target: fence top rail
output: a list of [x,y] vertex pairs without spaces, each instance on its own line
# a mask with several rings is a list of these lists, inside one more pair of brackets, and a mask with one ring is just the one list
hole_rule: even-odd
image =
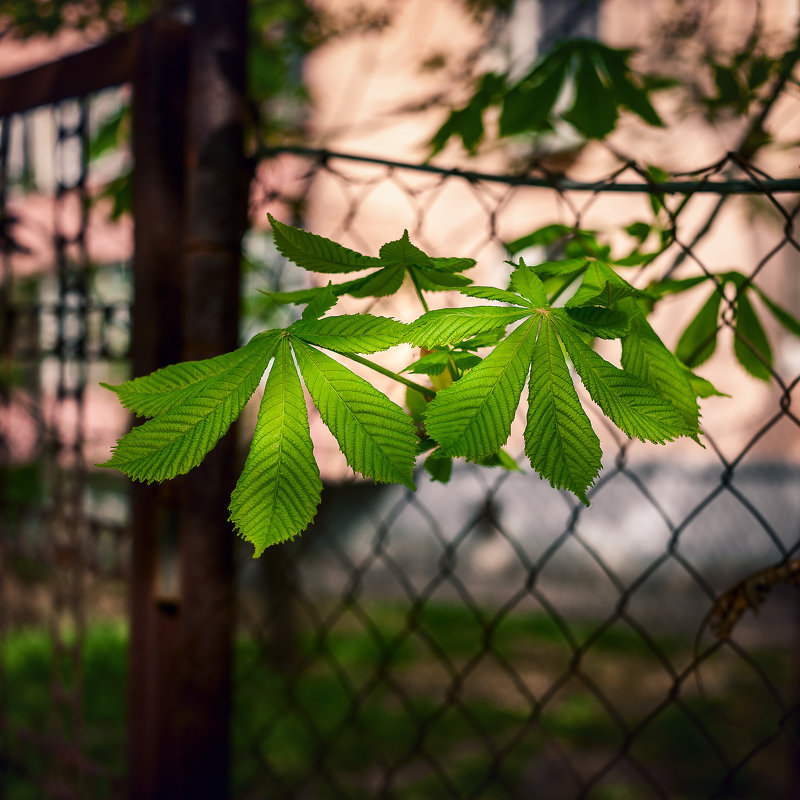
[[[267,157],[283,154],[291,154],[311,157],[321,162],[337,159],[447,176],[459,177],[471,182],[491,182],[519,186],[554,189],[560,191],[573,191],[689,195],[697,193],[720,195],[756,195],[800,192],[800,178],[775,179],[759,175],[747,179],[727,180],[711,180],[706,177],[694,180],[674,180],[663,182],[655,182],[643,177],[641,182],[618,182],[614,180],[616,173],[604,179],[592,182],[577,181],[558,173],[547,174],[542,177],[526,175],[507,175],[460,169],[439,167],[428,163],[416,163],[301,146],[262,147],[257,155]],[[706,170],[698,170],[697,174],[716,172],[721,164],[714,164]],[[730,154],[729,159],[735,164],[734,154]]]
[[0,78],[0,117],[28,111],[35,108],[94,93],[107,88],[136,81],[140,52],[146,41],[156,30],[168,38],[180,39],[186,32],[186,26],[166,16],[155,16],[138,27],[117,35],[98,45],[62,57],[25,71]]

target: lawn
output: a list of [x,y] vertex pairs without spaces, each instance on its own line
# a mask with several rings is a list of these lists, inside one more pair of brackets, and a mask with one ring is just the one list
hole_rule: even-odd
[[[779,706],[753,668],[727,646],[703,664],[704,697],[692,675],[676,682],[665,664],[669,661],[678,673],[692,661],[691,642],[676,636],[645,640],[621,622],[602,633],[589,623],[564,629],[541,613],[516,613],[501,618],[455,605],[431,604],[415,611],[390,603],[348,608],[300,634],[295,656],[290,662],[271,662],[261,641],[241,634],[236,644],[233,732],[233,784],[236,798],[401,798],[407,800],[447,797],[573,797],[583,781],[592,780],[592,800],[662,797],[690,800],[713,796],[732,769],[736,773],[718,796],[728,798],[785,797],[791,762],[791,740],[783,735],[736,767],[758,743],[778,731]],[[43,754],[35,735],[51,730],[58,705],[52,703],[53,651],[47,631],[32,628],[11,633],[4,639],[6,728],[3,796],[13,800],[43,797],[43,777],[53,772],[52,758]],[[116,796],[124,770],[127,635],[121,623],[97,623],[88,630],[82,660],[86,690],[83,711],[87,756],[103,770],[87,778],[82,790],[86,798]],[[787,690],[791,666],[787,652],[764,647],[747,651],[779,690]],[[65,667],[60,675],[67,684],[73,677]]]

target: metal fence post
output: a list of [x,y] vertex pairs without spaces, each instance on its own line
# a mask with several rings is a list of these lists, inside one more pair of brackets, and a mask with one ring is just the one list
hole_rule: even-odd
[[[135,116],[135,246],[134,371],[137,376],[176,361],[207,358],[236,347],[238,335],[239,247],[246,220],[247,178],[242,146],[246,36],[246,3],[197,0],[190,35],[177,42],[177,24],[156,20],[144,40],[136,85]],[[229,741],[233,607],[233,538],[227,519],[227,503],[232,488],[235,459],[234,438],[228,435],[197,470],[165,487],[135,487],[134,520],[129,749],[129,797],[223,800],[229,793]]]
[[[240,243],[246,226],[249,177],[243,152],[247,31],[247,0],[195,0],[188,107],[183,338],[185,359],[208,358],[235,348],[238,342]],[[182,798],[217,800],[229,796],[229,742],[233,622],[233,533],[227,519],[229,498],[235,482],[236,449],[233,434],[226,435],[200,467],[185,476],[180,486],[182,512],[180,521],[182,694],[181,741]]]
[[[185,107],[188,55],[188,30],[163,18],[155,18],[143,29],[134,88],[133,116],[134,192],[134,296],[132,342],[132,369],[136,377],[182,359],[182,343],[180,309],[185,162]],[[173,565],[180,510],[175,485],[133,485],[131,589],[131,627],[128,734],[128,790],[130,799],[179,797],[178,741],[179,683],[176,668],[180,607]]]
[[[246,38],[246,3],[197,0],[189,44],[175,45],[174,24],[155,21],[142,47],[135,102],[135,255],[134,372],[138,375],[175,361],[210,357],[236,347],[238,329],[239,244],[246,220],[247,178],[242,148]],[[233,437],[227,436],[198,470],[166,487],[135,487],[129,751],[129,797],[223,799],[229,792],[229,727],[233,606],[233,539],[227,520],[227,504],[232,485],[235,454]]]

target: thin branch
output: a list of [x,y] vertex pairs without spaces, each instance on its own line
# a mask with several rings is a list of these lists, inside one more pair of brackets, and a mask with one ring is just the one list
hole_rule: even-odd
[[[731,155],[733,159],[740,158],[751,159],[762,145],[753,145],[757,138],[757,134],[762,128],[770,112],[792,75],[794,68],[800,59],[800,35],[798,35],[793,49],[784,55],[784,62],[770,94],[764,101],[759,112],[752,119],[740,141],[739,145]],[[728,196],[722,193],[703,225],[684,250],[677,255],[664,277],[669,277],[683,262],[691,251],[710,231]],[[780,190],[773,184],[781,182],[769,181],[751,181],[750,185],[754,193],[771,195]],[[707,186],[716,185],[708,182]]]
[[408,274],[410,277],[412,282],[418,298],[420,301],[423,308],[426,313],[430,310],[414,273],[410,270],[408,270]]

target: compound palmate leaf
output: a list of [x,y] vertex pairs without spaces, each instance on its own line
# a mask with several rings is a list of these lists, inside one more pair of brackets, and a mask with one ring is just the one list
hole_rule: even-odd
[[655,388],[668,400],[679,414],[694,428],[698,425],[699,410],[694,389],[693,389],[686,370],[678,359],[663,343],[642,314],[634,304],[629,303],[627,307],[631,308],[629,333],[622,338],[622,366],[627,370]]
[[[408,274],[418,290],[438,291],[466,287],[472,280],[459,274],[475,265],[475,259],[454,257],[444,258],[433,258],[411,243],[407,229],[400,239],[385,244],[380,248],[379,257],[366,256],[319,235],[282,223],[268,215],[272,227],[274,240],[279,251],[287,258],[303,268],[322,273],[347,273],[368,269],[373,272],[360,278],[330,285],[329,292],[337,297],[346,294],[359,298],[388,296],[398,291]],[[311,288],[286,292],[261,292],[270,303],[302,303],[315,301],[324,288]]]
[[542,321],[540,332],[533,353],[529,386],[529,405],[525,435],[525,450],[533,468],[554,487],[571,490],[584,504],[589,505],[586,493],[587,488],[592,485],[600,470],[602,453],[599,441],[577,395],[552,322],[546,318]]
[[433,259],[420,249],[411,243],[407,229],[399,240],[388,242],[379,249],[380,259],[385,271],[399,271],[403,276],[407,273],[418,288],[430,291],[438,291],[466,286],[471,283],[470,279],[456,273],[474,266],[475,260],[461,258]]
[[[182,404],[194,392],[201,391],[204,384],[236,366],[247,359],[251,352],[245,347],[207,360],[178,363],[158,370],[148,375],[129,381],[117,386],[101,383],[103,387],[115,392],[123,406],[142,417],[151,418],[164,413]],[[277,342],[277,334],[273,335]]]
[[279,222],[272,215],[268,215],[277,248],[286,258],[303,268],[322,273],[347,273],[380,266],[379,259],[361,254],[319,235]]
[[[429,349],[437,346],[456,343],[485,332],[502,328],[531,314],[531,308],[482,306],[476,307],[436,310],[425,313],[409,327],[408,340],[411,344]],[[524,302],[520,297],[520,303]]]
[[425,422],[428,433],[441,444],[443,452],[448,455],[478,459],[496,451],[506,442],[529,368],[538,325],[538,317],[532,317],[517,328],[480,363],[463,377],[438,394],[428,407]]
[[343,315],[314,320],[304,320],[293,324],[290,328],[292,335],[312,344],[342,353],[353,353],[370,354],[390,348],[405,341],[407,326],[390,318],[364,315]]
[[122,438],[105,466],[116,468],[138,481],[161,481],[180,475],[197,466],[230,426],[254,392],[273,355],[252,444],[230,504],[230,519],[243,537],[254,544],[257,556],[269,545],[292,538],[310,524],[320,500],[321,483],[312,448],[304,396],[292,353],[293,349],[310,393],[351,466],[363,475],[381,482],[398,482],[414,488],[412,475],[416,452],[414,424],[404,412],[370,384],[312,346],[310,341],[347,353],[382,350],[402,340],[405,326],[390,319],[346,317],[302,321],[283,331],[267,331],[234,352],[208,360],[175,365],[118,387],[111,387],[130,408],[154,417]]
[[[633,303],[620,310],[593,307],[547,308],[542,283],[533,270],[521,264],[512,277],[512,287],[525,293],[535,306],[463,309],[479,320],[483,317],[510,323],[503,315],[527,316],[486,358],[449,387],[440,391],[428,406],[424,418],[427,434],[440,445],[443,454],[478,460],[498,450],[507,440],[528,371],[530,378],[528,422],[525,433],[526,452],[534,468],[554,486],[570,490],[588,505],[587,491],[599,473],[602,455],[598,440],[576,394],[565,359],[568,355],[593,399],[626,435],[659,443],[685,435],[697,437],[696,400],[690,387],[688,401],[671,385],[663,392],[664,366],[660,357],[667,353],[676,372],[680,373],[680,365],[647,326],[652,338],[647,351],[628,352],[628,360],[642,373],[642,377],[608,363],[585,343],[579,331],[593,330],[611,338],[630,333],[630,317],[639,311]],[[413,340],[445,345],[460,332],[461,318],[451,310],[427,313],[409,328]],[[495,296],[509,303],[514,297],[509,291]],[[680,401],[677,409],[671,400]]]
[[669,401],[640,379],[606,361],[582,340],[568,322],[568,317],[559,313],[560,309],[554,309],[551,316],[567,352],[590,395],[603,411],[626,435],[655,443],[663,443],[685,435],[694,436],[698,430],[679,415]]
[[412,475],[415,457],[416,438],[413,423],[403,410],[370,384],[328,356],[295,338],[293,346],[302,375],[309,392],[326,425],[335,436],[348,463],[354,470],[376,481],[400,483],[415,489]]
[[320,500],[322,485],[314,457],[305,401],[299,377],[291,353],[288,339],[283,337],[278,345],[262,399],[252,444],[244,467],[231,498],[230,518],[243,537],[255,545],[255,556],[261,555],[266,546],[288,540],[306,528],[313,518]]
[[[573,492],[584,504],[601,467],[601,447],[575,390],[568,365],[570,360],[594,401],[625,434],[656,443],[698,434],[696,396],[714,393],[666,349],[646,321],[636,301],[642,294],[617,275],[612,265],[592,256],[575,264],[515,264],[508,288],[465,286],[458,273],[475,264],[471,259],[433,259],[411,243],[407,233],[382,247],[378,258],[363,256],[336,243],[271,219],[278,249],[301,266],[325,273],[378,268],[359,280],[270,297],[279,302],[308,302],[301,319],[284,329],[261,333],[240,349],[211,359],[174,365],[118,386],[108,386],[131,411],[150,419],[119,440],[107,464],[140,481],[162,481],[184,473],[200,463],[240,413],[271,363],[251,447],[230,502],[230,519],[259,555],[267,546],[293,538],[310,524],[320,501],[322,485],[314,455],[302,382],[349,464],[357,472],[378,482],[400,483],[414,490],[413,471],[417,455],[431,451],[425,465],[435,480],[446,480],[454,457],[462,456],[481,465],[517,466],[502,450],[530,373],[525,451],[533,467],[555,487]],[[380,295],[397,290],[407,274],[424,304],[421,291],[456,286],[466,295],[500,304],[428,311],[410,325],[370,314],[325,316],[342,293]],[[318,349],[339,353],[405,383],[417,401],[410,416],[367,381]],[[438,393],[361,357],[407,342],[427,350],[407,371],[429,375]],[[583,284],[563,308],[553,308],[540,275],[559,275],[568,282],[582,272]],[[753,350],[769,355],[747,301],[740,298],[736,331]],[[622,369],[608,363],[586,343],[587,335],[623,340]],[[705,311],[681,341],[694,345],[713,315]],[[738,273],[729,273],[723,280],[739,282]],[[484,358],[475,351],[493,347]],[[553,298],[566,287],[554,287]]]
[[[241,349],[225,356],[209,360],[218,373],[209,376],[209,364],[199,368],[196,361],[186,374],[204,374],[206,378],[193,384],[181,395],[179,404],[130,431],[117,444],[109,461],[101,466],[116,468],[135,480],[150,482],[166,480],[187,472],[198,465],[232,424],[258,385],[278,342],[278,335],[273,331],[257,336]],[[127,394],[124,386],[117,389],[119,394]],[[171,396],[182,389],[173,387]],[[174,377],[176,369],[169,374]]]
[[[115,386],[103,382],[99,385],[116,393],[124,407],[142,417],[154,417],[178,407],[195,392],[200,392],[208,381],[236,367],[251,356],[253,348],[249,345],[232,352],[200,361],[186,361],[163,368],[144,376]],[[268,349],[278,341],[278,331],[268,331],[257,335],[251,344],[257,341]]]

